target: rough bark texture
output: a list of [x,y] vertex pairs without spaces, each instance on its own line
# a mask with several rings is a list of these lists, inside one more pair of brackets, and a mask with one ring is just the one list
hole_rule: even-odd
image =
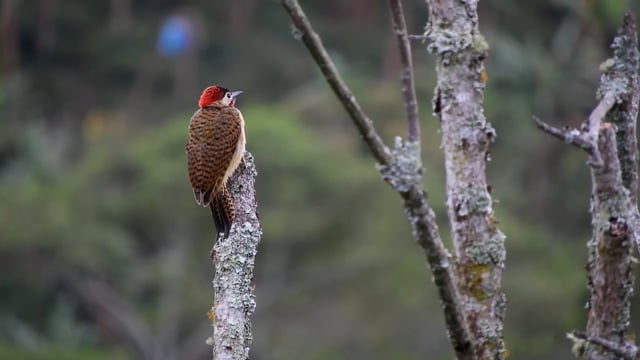
[[501,288],[501,280],[506,253],[504,244],[505,236],[497,227],[485,173],[486,165],[489,159],[489,145],[495,138],[496,132],[486,120],[483,113],[483,101],[486,77],[484,63],[489,47],[478,30],[477,1],[428,0],[430,16],[426,35],[429,41],[428,50],[437,55],[437,69],[438,80],[433,101],[433,110],[441,121],[447,185],[447,205],[456,260],[455,266],[459,289],[473,340],[473,352],[476,359],[503,359],[506,355],[502,332],[506,300]]
[[633,204],[637,204],[638,178],[638,155],[636,129],[638,110],[640,99],[640,89],[638,41],[635,20],[630,12],[625,14],[624,22],[611,46],[614,54],[613,58],[608,60],[601,66],[603,73],[599,90],[600,95],[612,90],[616,95],[616,104],[608,114],[607,119],[617,126],[616,136],[618,157],[620,161],[623,185],[629,190]]
[[[626,337],[630,320],[630,305],[634,279],[631,267],[632,243],[637,242],[638,224],[637,193],[637,159],[636,124],[640,94],[640,85],[638,77],[639,54],[635,22],[630,14],[626,14],[623,25],[612,45],[614,56],[602,65],[603,73],[598,93],[601,98],[608,94],[614,94],[616,102],[606,116],[611,123],[604,123],[601,128],[598,145],[603,161],[603,167],[591,166],[592,186],[592,201],[591,205],[593,236],[588,244],[589,256],[587,267],[589,279],[588,284],[590,295],[586,336],[604,339],[622,346],[627,342]],[[600,345],[587,345],[582,357],[591,360],[618,360],[619,355]]]
[[[601,338],[618,343],[624,343],[630,319],[630,301],[633,290],[633,277],[631,266],[631,243],[629,227],[634,223],[634,217],[630,201],[629,192],[624,188],[617,153],[614,126],[606,122],[601,128],[599,140],[599,148],[604,165],[600,167],[592,167],[592,201],[591,205],[593,236],[588,244],[589,256],[587,267],[589,278],[588,286],[591,293],[588,310],[587,335]],[[593,360],[617,359],[617,355],[599,346],[587,346],[583,358]]]
[[246,151],[244,158],[244,164],[240,164],[234,175],[229,179],[229,186],[236,208],[236,219],[229,237],[218,242],[214,247],[214,256],[215,274],[213,282],[214,294],[214,303],[212,308],[213,326],[213,337],[208,341],[213,347],[213,360],[244,360],[249,359],[249,349],[252,339],[250,316],[254,311],[256,305],[252,285],[254,264],[258,246],[262,233],[258,218],[254,184],[257,173],[252,155]]
[[640,95],[639,64],[640,60],[635,22],[631,14],[627,13],[624,18],[624,22],[612,44],[614,56],[601,65],[602,75],[597,95],[600,101],[581,130],[567,128],[559,130],[535,118],[538,128],[586,151],[589,155],[592,183],[591,206],[593,235],[588,244],[588,287],[590,294],[588,305],[588,317],[586,333],[574,332],[567,335],[574,343],[574,353],[583,359],[594,360],[637,359],[637,346],[627,340],[630,317],[630,302],[633,291],[632,254],[633,243],[637,246],[640,227],[637,204],[638,154],[636,135],[636,125]]
[[363,112],[326,51],[319,36],[313,29],[303,10],[296,0],[281,0],[282,5],[292,21],[294,38],[302,41],[317,64],[326,80],[346,110],[377,162],[377,166],[384,180],[403,197],[405,213],[412,227],[414,236],[426,255],[428,264],[433,274],[433,280],[437,287],[445,317],[446,327],[458,359],[472,359],[471,348],[471,338],[464,314],[465,308],[461,301],[452,268],[450,256],[439,235],[434,213],[428,203],[426,193],[422,185],[422,169],[420,149],[418,115],[414,92],[407,30],[402,14],[402,7],[398,0],[390,0],[390,7],[395,31],[400,43],[400,51],[404,70],[402,75],[403,89],[408,126],[408,141],[404,142],[397,136],[393,149],[389,149],[382,141],[369,117]]

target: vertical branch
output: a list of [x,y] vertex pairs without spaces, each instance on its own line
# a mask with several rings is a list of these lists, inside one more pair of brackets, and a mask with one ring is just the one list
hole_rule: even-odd
[[[590,337],[601,338],[614,343],[625,344],[630,318],[630,302],[633,291],[634,279],[631,266],[632,243],[638,243],[639,224],[637,203],[638,157],[636,134],[636,125],[640,96],[638,39],[634,20],[631,14],[627,13],[612,46],[614,56],[601,66],[603,73],[598,91],[599,97],[614,93],[616,102],[606,116],[614,125],[606,123],[601,127],[598,145],[603,161],[602,168],[591,167],[593,185],[591,210],[592,214],[593,238],[588,244],[589,251],[588,270],[590,297],[586,334]],[[612,360],[617,358],[616,354],[600,346],[588,345],[584,357],[593,360]]]
[[402,67],[401,73],[402,91],[404,101],[407,120],[407,142],[418,142],[420,138],[420,129],[418,111],[418,104],[416,98],[412,59],[411,46],[408,36],[408,33],[401,0],[389,0],[389,4],[394,32],[397,38],[399,51]]
[[213,360],[244,360],[249,359],[249,349],[252,339],[250,316],[254,311],[256,305],[252,285],[254,264],[258,246],[262,233],[257,214],[257,207],[254,184],[257,173],[252,155],[246,151],[244,158],[244,165],[240,165],[229,181],[230,190],[236,209],[236,221],[228,238],[220,241],[214,246],[215,254],[214,258],[215,276],[213,281],[214,295],[214,303],[212,308],[213,326],[213,336],[209,343],[213,345]]
[[624,18],[624,22],[612,44],[614,56],[601,65],[602,76],[598,90],[599,103],[587,120],[587,129],[582,131],[575,129],[556,129],[537,120],[538,125],[543,131],[585,150],[593,160],[595,153],[599,154],[600,162],[589,161],[592,182],[591,207],[593,234],[588,244],[588,287],[590,294],[588,305],[588,317],[586,333],[573,332],[570,336],[578,355],[588,360],[614,360],[620,358],[636,358],[638,348],[627,339],[630,316],[630,305],[634,280],[631,266],[632,243],[637,245],[640,223],[638,219],[637,194],[638,169],[637,160],[636,123],[640,98],[639,65],[640,59],[635,21],[628,12]]
[[617,103],[608,114],[610,121],[616,125],[617,129],[616,133],[617,151],[620,162],[623,184],[629,190],[633,204],[637,204],[638,180],[638,152],[636,131],[638,111],[640,100],[640,78],[639,73],[640,59],[636,26],[636,22],[631,12],[627,12],[624,17],[623,24],[619,31],[618,35],[614,40],[612,46],[614,57],[603,64],[604,73],[601,80],[602,84],[600,89],[600,93],[612,89],[617,90]]
[[[587,329],[586,334],[591,337],[606,339],[615,343],[624,344],[630,318],[630,301],[633,290],[633,275],[631,267],[631,243],[629,231],[633,221],[628,191],[624,188],[621,176],[620,165],[617,155],[615,129],[610,123],[605,123],[601,128],[598,145],[602,158],[602,167],[592,167],[592,202],[591,207],[593,231],[592,240],[588,243],[589,255],[587,267],[589,279],[588,285],[590,294]],[[592,360],[615,360],[617,355],[598,346],[589,345],[583,357]]]
[[[461,302],[454,273],[452,269],[450,256],[439,235],[434,213],[427,201],[427,196],[422,186],[422,167],[420,157],[419,127],[417,119],[417,105],[406,104],[409,127],[408,136],[416,140],[403,143],[400,137],[396,138],[394,149],[390,151],[384,144],[376,131],[372,121],[364,113],[338,72],[325,49],[319,36],[313,29],[303,10],[296,0],[280,0],[294,26],[294,38],[302,40],[334,92],[349,114],[352,121],[377,162],[378,168],[384,180],[403,197],[406,215],[414,231],[414,236],[424,252],[440,297],[445,318],[446,327],[458,360],[472,359],[472,341],[464,314],[465,304]],[[405,93],[405,101],[415,102],[413,87],[412,72],[406,73],[407,89],[412,91]],[[392,2],[392,15],[401,16],[401,8]],[[410,52],[405,52],[408,62],[403,65],[411,69]],[[398,25],[405,22],[395,19]]]
[[485,172],[489,154],[489,145],[495,138],[496,132],[486,120],[483,113],[483,102],[486,76],[484,63],[488,50],[488,45],[478,29],[477,1],[427,0],[430,12],[427,34],[429,42],[428,50],[437,55],[437,84],[433,101],[433,111],[441,119],[442,139],[445,156],[447,207],[456,259],[456,272],[460,293],[467,310],[466,314],[473,340],[474,356],[479,359],[504,359],[506,355],[502,332],[506,301],[500,284],[506,256],[504,241],[506,236],[498,229],[492,206],[493,201],[489,192]]

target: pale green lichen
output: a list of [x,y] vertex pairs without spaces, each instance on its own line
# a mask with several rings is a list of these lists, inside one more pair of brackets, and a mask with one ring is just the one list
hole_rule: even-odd
[[248,359],[250,345],[252,340],[250,316],[255,311],[256,303],[251,284],[253,277],[254,264],[257,249],[262,233],[256,213],[255,193],[253,189],[256,173],[252,155],[246,152],[244,161],[230,180],[229,185],[236,208],[236,221],[228,238],[218,241],[214,248],[215,257],[214,261],[216,270],[213,285],[215,295],[213,309],[215,313],[213,320],[214,336],[206,342],[212,342],[214,358],[222,360],[231,359]]
[[472,49],[478,53],[486,53],[489,49],[489,45],[484,36],[479,33],[475,33],[472,39],[471,45]]
[[407,141],[404,143],[400,137],[396,137],[394,147],[391,151],[391,161],[386,165],[376,165],[378,170],[381,174],[386,182],[390,184],[393,189],[400,192],[407,192],[414,186],[420,186],[422,179],[422,167],[420,159],[420,143]]
[[501,322],[497,321],[491,321],[485,318],[483,318],[478,321],[478,329],[482,336],[487,340],[492,339],[499,337],[502,332],[502,326]]
[[465,252],[468,257],[476,264],[494,264],[503,266],[506,256],[506,252],[504,244],[505,236],[502,232],[496,230],[493,234],[489,235],[486,239],[473,241],[466,247]]
[[428,52],[439,56],[441,61],[445,65],[450,64],[453,57],[462,52],[472,45],[474,39],[472,35],[472,24],[466,23],[456,28],[451,27],[451,24],[446,23],[430,24],[425,33],[426,38],[429,42],[426,48]]
[[488,192],[484,187],[472,184],[460,186],[453,190],[453,197],[456,201],[455,208],[456,216],[461,217],[467,217],[474,214],[485,214],[491,212],[491,205],[492,203],[491,198]]

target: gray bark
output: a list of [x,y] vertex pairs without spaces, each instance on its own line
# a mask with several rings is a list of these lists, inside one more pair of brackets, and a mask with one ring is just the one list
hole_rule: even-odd
[[636,135],[636,126],[640,88],[638,43],[635,22],[631,14],[627,13],[624,18],[624,22],[612,44],[614,56],[601,65],[602,76],[598,90],[599,103],[590,115],[582,129],[557,129],[536,119],[538,127],[544,131],[586,151],[589,156],[592,183],[591,206],[593,235],[588,244],[588,287],[590,294],[587,310],[588,318],[586,332],[574,332],[568,335],[574,343],[574,353],[581,358],[591,360],[637,359],[638,355],[636,345],[627,341],[630,318],[630,301],[633,293],[632,252],[633,244],[637,246],[640,227],[637,204],[638,154]]
[[252,331],[250,317],[256,306],[252,285],[254,265],[258,246],[262,233],[258,217],[254,186],[257,173],[252,155],[246,151],[243,161],[229,181],[229,187],[236,209],[236,219],[229,237],[218,242],[214,247],[214,258],[215,274],[213,282],[214,294],[214,302],[211,312],[213,323],[213,337],[208,341],[213,347],[213,360],[244,360],[249,359],[249,350],[252,339]]
[[[614,56],[602,65],[603,72],[598,93],[604,99],[610,93],[616,100],[606,118],[608,122],[601,125],[598,146],[603,162],[601,167],[591,166],[592,185],[592,198],[591,205],[593,236],[588,244],[589,254],[587,267],[589,279],[588,286],[590,293],[586,333],[589,337],[605,339],[620,345],[625,344],[630,320],[630,302],[633,291],[634,278],[631,266],[632,244],[638,240],[637,177],[638,168],[637,161],[636,123],[640,96],[640,85],[638,73],[639,54],[635,22],[630,14],[626,14],[623,25],[612,45]],[[617,360],[619,355],[604,347],[592,344],[587,346],[582,357],[591,360]]]
[[[588,311],[587,335],[601,338],[618,343],[624,343],[630,319],[630,301],[633,290],[633,275],[631,269],[631,243],[629,226],[633,226],[635,214],[632,210],[629,193],[623,186],[619,161],[617,156],[614,127],[606,122],[601,128],[599,140],[599,149],[602,156],[602,167],[592,167],[592,202],[591,206],[593,233],[593,237],[588,244],[589,256],[587,267],[589,278],[588,285],[590,292]],[[593,360],[613,360],[618,358],[615,354],[599,346],[589,345],[582,358]]]
[[393,149],[389,149],[383,142],[376,130],[372,121],[364,112],[340,75],[324,47],[320,37],[313,29],[305,13],[296,0],[280,0],[293,24],[293,36],[304,43],[328,83],[344,107],[370,151],[383,178],[403,198],[405,213],[413,229],[414,237],[424,252],[439,294],[445,318],[446,327],[455,352],[458,359],[471,359],[471,338],[464,314],[465,306],[461,301],[451,263],[451,257],[440,237],[434,213],[428,202],[426,192],[422,185],[422,167],[420,149],[418,111],[413,84],[410,48],[408,42],[408,35],[399,0],[389,0],[394,30],[399,41],[399,48],[403,71],[401,75],[407,120],[407,142],[397,137]]
[[489,146],[496,136],[496,132],[486,120],[483,113],[483,103],[486,75],[484,64],[488,51],[488,45],[478,29],[477,1],[428,0],[430,15],[427,27],[428,50],[437,55],[437,84],[433,101],[433,111],[441,119],[442,141],[445,156],[447,207],[456,259],[455,265],[457,284],[465,307],[464,311],[473,341],[474,359],[504,359],[506,355],[502,332],[506,300],[501,287],[501,280],[506,255],[504,234],[498,229],[492,206],[493,202],[486,179],[486,165],[490,158]]

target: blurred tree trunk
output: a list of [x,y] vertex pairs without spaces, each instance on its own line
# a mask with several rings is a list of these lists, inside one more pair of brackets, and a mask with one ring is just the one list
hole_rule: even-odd
[[39,0],[37,10],[38,14],[37,31],[37,47],[40,52],[45,52],[52,49],[55,45],[55,18],[57,6],[57,0]]
[[124,33],[130,30],[133,24],[132,11],[132,5],[131,0],[110,0],[110,30],[115,33]]
[[228,4],[229,9],[228,14],[228,34],[231,36],[237,36],[252,31],[257,4],[256,0],[237,0]]
[[0,19],[0,74],[7,74],[18,68],[20,63],[19,42],[19,36],[16,22],[17,18],[16,14],[18,5],[18,0],[3,0],[1,4]]

